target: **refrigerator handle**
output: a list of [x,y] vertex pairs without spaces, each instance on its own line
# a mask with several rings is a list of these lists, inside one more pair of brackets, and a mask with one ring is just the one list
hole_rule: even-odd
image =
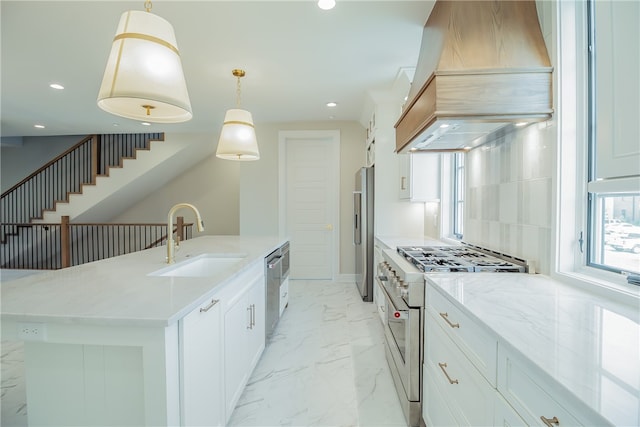
[[354,245],[361,245],[361,201],[362,191],[353,191],[354,200],[353,198],[354,206],[354,232],[353,241]]

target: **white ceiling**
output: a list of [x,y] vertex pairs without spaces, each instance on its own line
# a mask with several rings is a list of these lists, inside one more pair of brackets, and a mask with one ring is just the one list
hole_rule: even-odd
[[[340,120],[366,121],[363,115],[370,91],[390,89],[400,68],[416,66],[423,27],[434,1],[381,1],[337,0],[337,6],[331,11],[321,11],[313,0],[269,1],[153,1],[153,12],[171,22],[175,30],[193,110],[193,119],[186,123],[143,127],[137,122],[108,114],[96,106],[96,98],[113,37],[121,14],[128,9],[143,10],[144,1],[13,1],[1,0],[1,136],[18,136],[139,132],[219,132],[226,109],[235,106],[236,81],[230,72],[234,68],[244,68],[247,74],[242,80],[242,107],[252,112],[255,123]],[[50,89],[48,84],[57,81],[66,87],[62,92]],[[339,105],[331,110],[325,106],[328,101],[335,101]],[[35,129],[33,124],[44,124],[46,129]]]

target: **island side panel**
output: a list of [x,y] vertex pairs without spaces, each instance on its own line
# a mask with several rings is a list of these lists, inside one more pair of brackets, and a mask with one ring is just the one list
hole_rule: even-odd
[[[179,388],[178,331],[176,323],[165,327],[131,327],[44,323],[46,334],[43,341],[25,341],[26,391],[30,425],[112,425],[144,425],[149,426],[180,425]],[[3,332],[15,331],[20,322],[3,322]]]

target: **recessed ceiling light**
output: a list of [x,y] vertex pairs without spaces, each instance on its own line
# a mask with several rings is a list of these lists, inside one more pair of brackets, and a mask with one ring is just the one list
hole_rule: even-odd
[[444,123],[440,125],[440,128],[448,128],[450,125],[446,123]]
[[335,102],[327,102],[326,106],[329,107],[336,107],[337,105],[337,103]]
[[61,90],[65,89],[64,88],[64,86],[58,83],[51,83],[49,86],[54,89]]
[[519,122],[515,124],[515,126],[520,127],[524,126],[528,124],[527,122]]
[[141,122],[141,125],[146,126],[151,126],[151,123],[147,122]]
[[34,127],[39,129],[43,129],[46,127],[43,125],[39,124],[35,124]]
[[114,128],[115,127],[118,127],[120,125],[117,123],[113,123]]
[[325,10],[329,10],[334,8],[336,4],[335,0],[318,0],[318,2],[317,4],[319,8]]
[[332,120],[335,119],[335,116],[332,115],[331,114],[328,118]]

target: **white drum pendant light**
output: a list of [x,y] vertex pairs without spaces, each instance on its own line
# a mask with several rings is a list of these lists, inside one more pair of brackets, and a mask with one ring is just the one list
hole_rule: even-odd
[[[227,110],[220,136],[216,152],[216,156],[223,159],[231,160],[246,161],[257,160],[260,158],[252,115],[248,111],[237,108]],[[240,107],[240,78],[245,75],[245,70],[235,69],[231,73],[237,77],[237,106]]]
[[168,21],[151,13],[151,1],[146,1],[146,11],[128,11],[122,14],[111,49],[97,101],[99,108],[115,115],[132,119],[160,123],[175,123],[187,121],[192,118],[191,106],[173,28]]

